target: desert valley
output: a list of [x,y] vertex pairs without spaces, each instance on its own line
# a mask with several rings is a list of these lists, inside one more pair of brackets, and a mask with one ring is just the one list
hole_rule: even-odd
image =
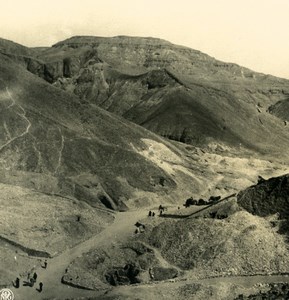
[[[101,299],[105,300],[128,299],[213,299],[289,299],[289,80],[259,73],[235,64],[219,61],[199,51],[155,38],[120,36],[113,37],[75,36],[48,47],[29,48],[8,40],[0,39],[0,250],[1,260],[0,287],[12,290],[16,300],[45,299]],[[30,281],[32,274],[36,274],[37,279]]]

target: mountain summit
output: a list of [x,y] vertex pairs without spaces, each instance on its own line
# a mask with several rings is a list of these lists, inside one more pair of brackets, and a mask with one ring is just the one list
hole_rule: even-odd
[[52,47],[38,50],[35,58],[43,62],[46,71],[42,76],[54,85],[77,95],[85,102],[93,103],[109,111],[120,115],[156,133],[174,140],[194,145],[209,146],[216,144],[253,150],[261,154],[284,153],[288,145],[288,131],[284,124],[284,116],[279,113],[275,114],[272,108],[277,103],[287,100],[289,93],[289,81],[279,78],[255,72],[235,64],[221,62],[199,51],[176,45],[160,39],[121,36],[111,38],[76,36],[58,43]]

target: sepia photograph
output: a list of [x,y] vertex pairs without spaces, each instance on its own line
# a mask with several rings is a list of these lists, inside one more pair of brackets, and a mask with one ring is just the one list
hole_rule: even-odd
[[0,300],[262,300],[289,299],[289,0],[166,0],[84,0],[80,1],[32,0],[0,1]]

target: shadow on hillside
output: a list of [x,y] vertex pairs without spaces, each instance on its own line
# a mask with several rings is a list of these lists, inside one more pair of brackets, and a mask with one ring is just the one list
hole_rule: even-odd
[[284,235],[286,238],[286,242],[289,243],[289,218],[285,219],[283,219],[279,224],[279,228],[278,233]]
[[163,214],[159,216],[162,218],[168,218],[179,219],[183,219],[188,217],[191,215],[187,215],[171,214]]

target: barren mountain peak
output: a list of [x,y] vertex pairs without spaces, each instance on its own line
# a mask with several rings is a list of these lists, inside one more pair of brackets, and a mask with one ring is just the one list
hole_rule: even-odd
[[165,40],[157,38],[151,37],[145,37],[127,36],[122,35],[118,36],[110,37],[88,36],[74,36],[63,41],[57,43],[52,47],[57,47],[63,45],[86,45],[84,44],[95,45],[100,43],[111,44],[117,44],[122,43],[120,44],[137,45],[139,44],[144,45],[167,45],[171,44],[171,43]]

